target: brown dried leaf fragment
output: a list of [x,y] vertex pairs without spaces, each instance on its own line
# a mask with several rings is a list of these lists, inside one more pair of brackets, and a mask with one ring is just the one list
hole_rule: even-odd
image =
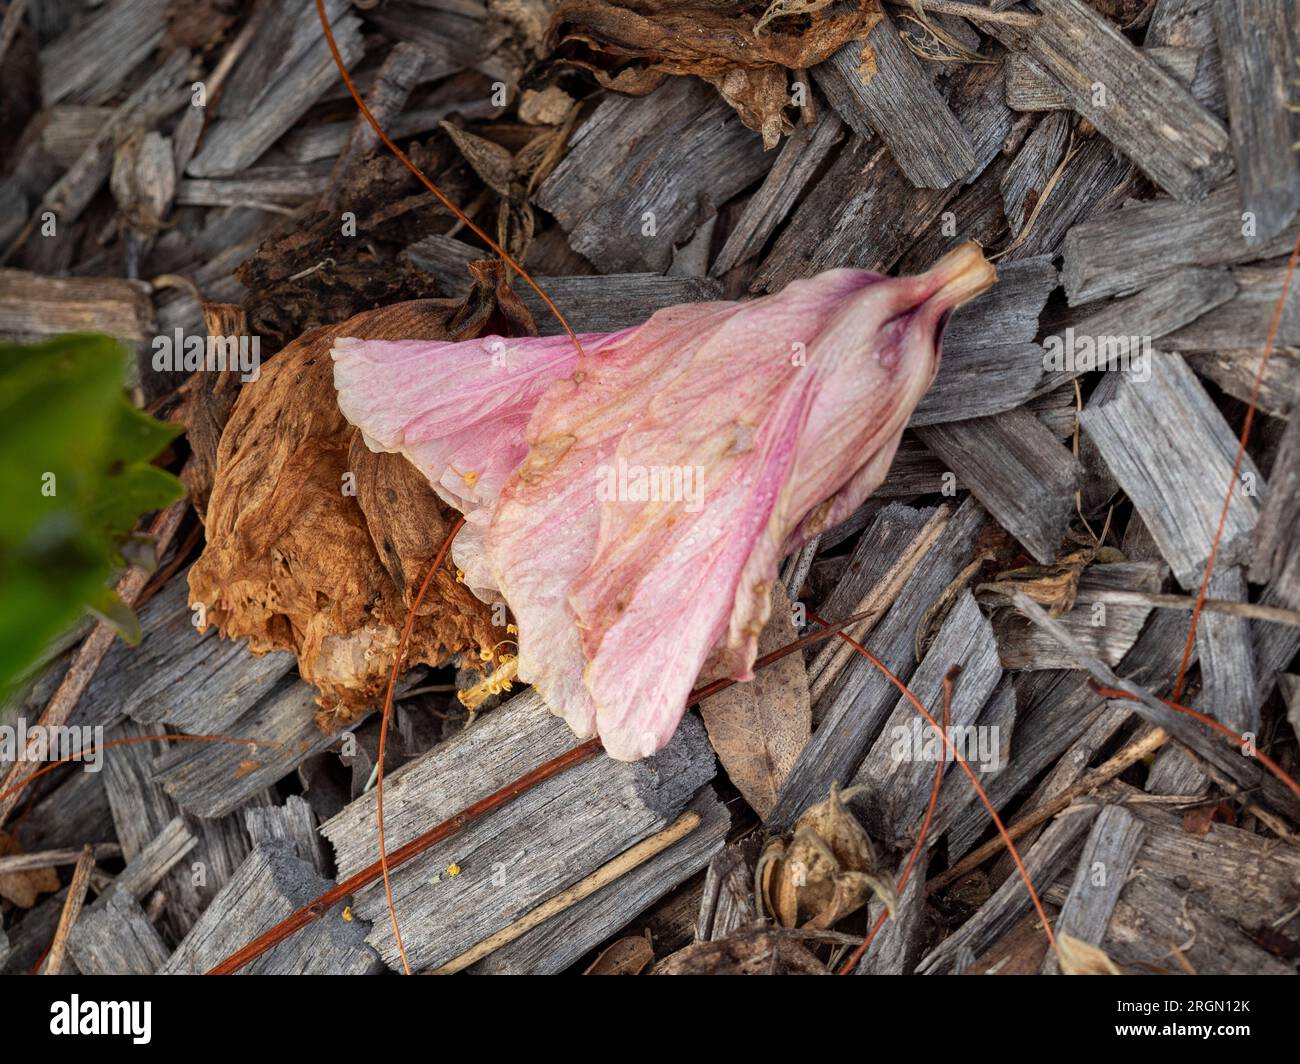
[[828,974],[826,968],[804,944],[804,937],[784,929],[754,925],[736,931],[722,939],[690,945],[665,958],[652,970],[651,975],[723,975]]
[[[318,723],[325,731],[341,726],[381,699],[410,602],[455,517],[401,455],[370,453],[336,407],[329,350],[336,336],[382,339],[468,339],[491,332],[512,336],[535,331],[531,318],[510,289],[499,263],[474,264],[475,286],[466,300],[418,300],[362,313],[341,324],[314,330],[293,342],[266,365],[259,380],[244,387],[222,435],[206,517],[207,546],[189,574],[191,604],[204,603],[207,623],[216,624],[224,636],[247,639],[255,654],[284,648],[297,653],[301,676],[320,689]],[[506,635],[492,624],[490,610],[459,583],[449,560],[436,574],[414,627],[405,662],[440,665],[464,653],[476,664],[495,664],[494,646]]]
[[564,0],[556,11],[547,39],[564,60],[591,70],[605,88],[634,95],[649,93],[669,75],[696,75],[714,84],[748,127],[761,133],[768,148],[792,128],[783,111],[790,101],[785,89],[787,70],[805,70],[820,63],[849,41],[864,39],[881,17],[878,0],[776,0],[770,3],[715,4],[699,0]]
[[582,974],[587,975],[640,975],[654,960],[653,946],[647,936],[628,936],[615,942],[605,949]]
[[[29,909],[35,906],[39,894],[57,892],[61,885],[56,871],[52,866],[38,869],[0,874],[0,896],[20,908]],[[23,852],[22,848],[14,838],[6,832],[0,830],[0,857],[17,855]]]
[[[752,681],[732,686],[702,701],[699,707],[711,742],[733,783],[760,817],[766,817],[775,804],[776,796],[811,734],[811,706],[806,667],[800,654],[790,654],[757,673]],[[773,586],[770,618],[759,637],[757,653],[761,657],[793,641],[798,635],[791,617],[791,605],[782,585]]]
[[1066,975],[1123,975],[1120,969],[1103,949],[1070,935],[1062,933],[1057,938],[1057,954],[1061,972]]

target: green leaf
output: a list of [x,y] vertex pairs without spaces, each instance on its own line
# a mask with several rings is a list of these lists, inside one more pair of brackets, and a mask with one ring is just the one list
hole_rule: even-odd
[[175,476],[149,463],[182,430],[133,408],[122,391],[130,356],[124,347],[106,336],[69,335],[34,345],[0,344],[0,561],[0,696],[7,694],[16,678],[40,657],[45,647],[90,607],[125,633],[138,635],[138,623],[107,585],[124,561],[121,548],[142,515],[182,498],[185,489]]

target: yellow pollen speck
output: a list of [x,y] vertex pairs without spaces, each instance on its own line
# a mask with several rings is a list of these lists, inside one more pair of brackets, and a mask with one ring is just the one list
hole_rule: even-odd
[[457,569],[456,574],[456,580],[459,584],[464,582],[464,575],[463,570]]
[[474,471],[468,471],[461,476],[466,485],[472,488],[476,483],[479,478],[479,474]]
[[518,628],[513,624],[507,624],[506,628],[507,634],[518,634]]
[[460,865],[453,863],[448,866],[447,871],[447,875],[454,877],[459,875],[461,871]]
[[351,922],[353,919],[353,914],[349,905],[343,910],[342,919],[346,922]]

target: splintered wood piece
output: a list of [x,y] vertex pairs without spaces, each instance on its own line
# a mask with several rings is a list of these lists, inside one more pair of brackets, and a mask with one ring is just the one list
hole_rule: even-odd
[[1194,49],[1199,55],[1196,73],[1189,86],[1192,96],[1220,118],[1225,118],[1227,111],[1222,65],[1213,14],[1217,0],[1157,0],[1152,9],[1143,44],[1148,49],[1167,47]]
[[136,898],[119,886],[115,886],[82,913],[69,938],[68,953],[82,975],[154,975],[167,959],[168,949],[159,933],[150,922]]
[[812,70],[814,79],[848,126],[864,138],[877,134],[889,148],[900,169],[913,185],[924,188],[944,189],[972,174],[978,160],[971,136],[954,115],[919,60],[903,42],[894,21],[882,10],[880,19],[864,41],[851,41]]
[[[1157,591],[1161,590],[1163,565],[1147,562],[1123,562],[1088,567],[1080,576],[1075,607],[1056,618],[1097,657],[1116,666],[1137,640],[1151,611],[1151,606],[1110,604],[1098,593],[1108,590]],[[1066,669],[1075,667],[1073,659],[1055,640],[1043,633],[1014,611],[1004,610],[995,615],[994,624],[1002,667],[1012,670]]]
[[[159,969],[160,974],[202,974],[232,952],[335,885],[321,876],[310,863],[298,857],[290,844],[268,841],[256,846],[220,890],[173,953]],[[370,974],[380,967],[375,953],[365,942],[368,926],[340,905],[247,965],[242,971],[249,974]]]
[[247,740],[247,745],[233,742],[209,743],[177,743],[157,758],[151,777],[182,810],[199,818],[225,817],[289,773],[308,758],[340,742],[339,736],[322,733],[315,721],[317,691],[311,686],[295,678],[283,682],[227,726],[221,734]]
[[1254,548],[1250,572],[1251,582],[1269,584],[1272,592],[1280,601],[1294,608],[1300,608],[1300,417],[1292,416],[1283,432],[1271,470],[1270,489],[1264,496],[1264,502],[1254,534]]
[[[916,974],[945,975],[957,966],[961,954],[980,955],[1010,930],[1031,907],[1031,900],[1019,875],[1007,879],[966,923],[922,958],[916,969]],[[1084,833],[1089,830],[1099,811],[1096,803],[1077,801],[1053,820],[1041,837],[1023,856],[1025,867],[1036,891],[1041,895],[1070,864],[1080,848]]]
[[1065,156],[1070,132],[1070,120],[1067,114],[1052,114],[1040,121],[1029,135],[1001,180],[1002,199],[1006,218],[1013,235],[1019,235],[1028,219],[1038,205],[1052,178]]
[[674,248],[693,234],[705,204],[719,206],[764,174],[773,161],[764,155],[762,143],[710,86],[692,78],[673,78],[645,97],[608,96],[573,134],[567,155],[537,191],[536,203],[554,215],[568,234],[572,248],[607,273],[649,271],[661,273],[671,264]]
[[84,150],[72,166],[46,189],[34,217],[38,217],[45,211],[53,212],[61,227],[76,220],[89,205],[110,173],[118,139],[132,128],[151,128],[188,102],[190,98],[187,74],[191,67],[191,55],[179,48],[161,62],[100,127],[95,138]]
[[[1050,358],[1040,389],[1044,393],[1063,386],[1079,374],[1092,369],[1130,370],[1141,374],[1152,343],[1230,301],[1237,292],[1236,282],[1226,270],[1187,268],[1165,277],[1134,295],[1071,312],[1053,325],[1052,336],[1043,341]],[[1097,362],[1086,365],[1089,344]]]
[[188,604],[187,583],[182,572],[138,611],[143,638],[134,648],[120,641],[110,650],[83,697],[78,712],[86,721],[108,725],[127,715],[140,724],[161,725],[193,734],[221,734],[276,687],[294,666],[293,655],[283,651],[255,657],[243,643],[218,638],[213,630],[200,636],[193,623],[194,615]]
[[61,34],[41,50],[40,58],[42,96],[47,107],[67,98],[84,103],[102,103],[110,99],[136,68],[156,50],[165,33],[170,5],[168,0],[116,0],[106,4],[74,30]]
[[[1241,366],[1236,384],[1227,390],[1247,401],[1257,376],[1258,361],[1266,345],[1274,311],[1280,296],[1286,273],[1285,266],[1241,266],[1228,271],[1237,289],[1233,298],[1162,338],[1160,348],[1171,351],[1226,354],[1225,364]],[[1284,305],[1261,401],[1266,409],[1288,411],[1299,384],[1295,353],[1286,349],[1300,347],[1300,299],[1289,298]],[[1270,399],[1269,391],[1280,393]],[[1288,380],[1273,380],[1275,375]]]
[[1170,707],[1142,687],[1128,679],[1122,679],[1109,666],[1088,654],[1066,630],[1024,594],[1018,592],[1013,597],[1015,606],[1075,652],[1078,667],[1084,669],[1098,685],[1128,693],[1135,714],[1187,746],[1225,778],[1225,785],[1258,790],[1265,802],[1293,817],[1300,809],[1300,802],[1288,787],[1262,768],[1255,759],[1242,756],[1238,746],[1225,742],[1222,735]]
[[953,471],[998,522],[1019,541],[1040,564],[1053,563],[1073,513],[1075,491],[1083,474],[1077,460],[1031,412],[1023,408],[988,417],[916,429],[923,443]]
[[[883,507],[859,540],[844,572],[822,607],[828,619],[832,620],[870,611],[870,615],[845,631],[851,638],[861,641],[891,606],[920,559],[934,543],[948,522],[951,512],[947,507],[918,509],[894,503]],[[819,721],[826,706],[822,697],[855,654],[854,648],[843,640],[831,639],[819,650],[809,666],[808,672],[815,709],[814,720]]]
[[[1090,402],[1080,416],[1081,426],[1096,446],[1113,476],[1131,499],[1183,589],[1193,592],[1198,589],[1219,520],[1239,443],[1228,424],[1180,355],[1153,351],[1150,360],[1150,380],[1139,382],[1128,374],[1118,374],[1114,399],[1100,404]],[[1218,556],[1218,565],[1227,566],[1247,560],[1259,506],[1258,498],[1267,492],[1262,477],[1248,455],[1241,466],[1244,480],[1233,492]]]
[[[1056,921],[1055,931],[1058,936],[1068,935],[1094,946],[1100,946],[1105,939],[1112,913],[1133,869],[1144,833],[1144,825],[1120,805],[1107,805],[1100,812],[1084,845],[1072,885]],[[1059,970],[1056,956],[1049,954],[1043,965],[1043,974],[1057,974]]]
[[176,816],[142,849],[138,851],[114,881],[114,887],[139,901],[144,899],[179,861],[198,846],[200,840],[183,816]]
[[253,846],[263,843],[282,843],[289,846],[296,855],[310,864],[323,874],[327,867],[324,847],[317,830],[315,815],[306,801],[297,795],[290,795],[283,805],[251,807],[244,811],[245,823]]
[[945,329],[943,343],[945,358],[950,352],[993,347],[1034,340],[1038,333],[1039,318],[1048,298],[1058,285],[1059,275],[1048,255],[998,265],[998,284],[958,310]]
[[759,850],[757,837],[730,843],[710,860],[705,876],[700,906],[694,929],[694,942],[718,941],[756,919],[754,893],[755,865]]
[[824,108],[813,126],[801,126],[784,142],[776,161],[757,191],[750,197],[712,266],[710,276],[719,277],[757,255],[775,230],[784,220],[832,149],[843,137],[843,125],[837,115],[829,109]]
[[[867,789],[852,804],[864,811],[864,823],[873,837],[884,839],[901,849],[913,835],[929,800],[929,782],[934,779],[936,761],[961,774],[950,751],[906,696],[900,696],[887,722],[853,778],[851,785]],[[937,721],[942,722],[943,680],[954,664],[962,669],[954,681],[949,735],[960,753],[978,774],[977,750],[965,745],[961,736],[975,733],[972,727],[1002,676],[993,630],[969,591],[963,589],[907,686]]]
[[731,825],[730,814],[710,788],[704,788],[687,809],[700,817],[699,825],[663,852],[613,881],[595,894],[577,902],[471,967],[474,974],[559,974],[585,954],[623,928],[674,889],[702,870],[721,850]]
[[[338,72],[324,36],[315,25],[315,41],[280,77],[267,79],[268,90],[245,115],[238,117],[219,116],[207,130],[201,148],[189,162],[186,172],[194,177],[207,178],[236,175],[253,163],[299,119],[338,78]],[[332,30],[345,65],[351,68],[363,55],[360,19],[350,16],[331,20]],[[240,60],[240,69],[253,62],[254,54],[252,50]],[[313,18],[300,20],[307,25],[316,22]]]
[[1135,166],[1114,149],[1103,136],[1095,135],[1082,139],[1062,168],[1044,202],[1036,203],[1037,214],[1027,234],[1022,233],[1006,255],[1005,260],[1013,261],[1042,254],[1059,254],[1062,243],[1070,229],[1085,218],[1102,214],[1119,205],[1142,179]]
[[[158,743],[133,742],[116,746],[106,758],[102,772],[118,838],[129,866],[139,860],[143,869],[153,856],[146,856],[152,843],[167,831],[179,811],[175,802],[153,780],[153,763]],[[248,841],[238,817],[195,823],[191,828],[201,841],[190,853],[191,861],[186,865],[175,864],[160,880],[166,897],[166,923],[178,936],[184,934],[248,852]],[[128,720],[107,734],[109,739],[139,738],[151,732]],[[201,876],[192,875],[196,864],[201,866]]]
[[1099,214],[1071,229],[1065,239],[1062,279],[1071,306],[1133,292],[1186,267],[1228,266],[1289,253],[1300,228],[1293,224],[1281,235],[1262,244],[1248,240],[1243,232],[1239,187],[1233,181],[1216,190],[1193,209],[1176,200],[1162,198],[1134,203],[1116,211]]
[[[907,883],[897,901],[894,915],[887,920],[854,970],[854,975],[904,975],[912,973],[924,947],[926,900],[925,881],[931,855],[928,849],[918,855]],[[880,899],[873,899],[869,907],[868,926],[874,926],[885,908]],[[903,868],[901,864],[893,879],[896,883]]]
[[[1259,708],[1255,699],[1258,684],[1251,623],[1247,618],[1206,611],[1200,618],[1196,633],[1202,678],[1202,687],[1196,706],[1240,734],[1258,735],[1260,730]],[[1216,565],[1208,590],[1209,597],[1219,600],[1243,602],[1248,600],[1246,580],[1242,566]]]
[[[832,784],[850,778],[898,700],[898,689],[871,662],[856,654],[827,690],[821,722],[790,774],[766,823],[771,832],[787,831],[808,806],[825,799]],[[916,668],[916,628],[925,612],[970,561],[978,536],[988,517],[974,499],[967,499],[951,518],[940,536],[912,571],[893,604],[864,645],[904,683]]]
[[[800,205],[750,283],[750,291],[776,291],[792,280],[831,268],[846,266],[882,271],[892,266],[940,215],[960,190],[958,185],[943,189],[917,188],[903,173],[890,151],[877,140],[854,136]],[[976,158],[975,172],[981,172],[997,157],[1011,129],[1012,115],[1002,98],[1000,64],[976,64],[957,74],[949,94],[954,114],[971,136]]]
[[[1025,112],[1055,111],[1066,110],[1072,107],[1070,95],[1060,82],[1032,57],[1023,53],[1013,53],[1007,63],[1006,90],[1007,103],[1013,110]],[[1149,47],[1141,49],[1142,53],[1170,74],[1181,84],[1190,87],[1196,73],[1201,53],[1195,48]]]
[[1295,151],[1296,128],[1290,108],[1294,95],[1295,78],[1300,69],[1296,64],[1296,9],[1293,0],[1258,0],[1231,3],[1221,2],[1212,5],[1226,90],[1230,129],[1243,208],[1255,221],[1245,239],[1261,244],[1281,233],[1293,219],[1300,204],[1300,155]]
[[[717,769],[699,720],[687,715],[671,743],[654,758],[628,764],[600,756],[526,791],[509,804],[405,863],[391,874],[394,904],[412,970],[437,968],[462,954],[676,818]],[[385,837],[391,850],[574,745],[572,731],[530,690],[407,766],[385,789]],[[377,848],[376,794],[371,790],[356,800],[321,828],[334,847],[339,875],[345,878],[372,863]],[[391,967],[401,966],[381,881],[358,890],[353,909],[375,925],[368,939]]]
[[98,332],[131,343],[137,343],[155,335],[157,328],[147,283],[122,278],[79,277],[61,278],[47,277],[14,269],[0,269],[0,338],[14,343],[28,343],[70,332]]
[[1074,110],[1086,118],[1167,193],[1182,201],[1199,201],[1233,169],[1228,135],[1222,124],[1164,69],[1127,40],[1118,28],[1081,0],[1040,0],[1038,6],[1043,16],[1030,41],[1029,54],[1059,81]]

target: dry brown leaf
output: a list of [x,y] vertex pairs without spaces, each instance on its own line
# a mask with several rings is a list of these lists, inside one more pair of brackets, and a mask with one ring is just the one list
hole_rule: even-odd
[[1062,933],[1057,936],[1057,956],[1061,973],[1067,975],[1122,975],[1121,971],[1112,959],[1100,948],[1068,934]]
[[782,135],[793,131],[794,125],[784,111],[790,102],[786,69],[773,65],[754,70],[734,68],[719,76],[710,76],[705,79],[715,86],[726,102],[735,109],[745,125],[761,133],[765,148],[775,147]]
[[844,802],[837,786],[833,786],[830,798],[807,809],[797,821],[790,842],[777,839],[770,841],[761,859],[761,885],[767,907],[782,926],[825,930],[860,908],[874,895],[881,897],[892,914],[897,900],[894,885],[887,875],[881,874],[869,836]]
[[[433,556],[455,519],[401,455],[369,453],[340,413],[335,400],[329,349],[336,336],[385,339],[466,339],[492,332],[510,336],[533,331],[532,320],[509,287],[499,263],[475,264],[476,285],[466,300],[417,300],[362,313],[337,326],[314,330],[288,346],[266,365],[259,380],[244,387],[222,435],[206,518],[207,546],[189,573],[190,604],[204,603],[206,624],[216,624],[223,635],[246,639],[255,654],[286,648],[297,655],[301,676],[320,690],[318,722],[325,731],[346,724],[382,696],[409,605]],[[457,580],[449,560],[436,575],[413,629],[406,664],[443,664],[465,653],[474,663],[497,664],[492,649],[504,634],[492,625],[490,611]]]
[[[811,735],[811,707],[806,670],[802,656],[795,652],[756,672],[753,681],[736,684],[704,700],[699,706],[711,742],[732,781],[752,808],[764,818],[775,805],[779,790]],[[765,655],[793,641],[798,636],[791,615],[791,605],[783,587],[776,583],[771,594],[771,615],[758,640],[758,656]]]
[[647,936],[628,936],[617,941],[605,949],[585,971],[583,975],[640,975],[654,960],[653,948]]
[[557,86],[547,86],[541,90],[527,89],[522,93],[518,108],[518,116],[521,122],[532,125],[558,125],[564,121],[574,103],[574,99]]
[[1226,801],[1211,804],[1202,804],[1185,811],[1182,822],[1184,831],[1190,834],[1203,835],[1208,833],[1212,824],[1217,821],[1235,827],[1236,817],[1233,808]]
[[728,975],[827,974],[825,967],[805,946],[800,936],[783,929],[756,925],[741,929],[719,940],[698,943],[685,947],[661,961],[652,971],[651,975]]
[[563,59],[592,71],[605,88],[639,96],[655,89],[668,75],[696,75],[716,85],[747,126],[763,134],[766,146],[772,146],[779,132],[791,128],[782,111],[790,102],[784,90],[786,70],[806,70],[824,61],[847,42],[863,39],[882,18],[877,0],[827,5],[819,0],[777,0],[773,3],[719,4],[701,0],[563,0],[555,15],[547,38]]
[[[57,892],[60,887],[59,877],[53,867],[0,874],[0,896],[20,908],[29,909],[34,906],[39,894]],[[23,852],[16,839],[0,829],[0,857],[17,855]]]

